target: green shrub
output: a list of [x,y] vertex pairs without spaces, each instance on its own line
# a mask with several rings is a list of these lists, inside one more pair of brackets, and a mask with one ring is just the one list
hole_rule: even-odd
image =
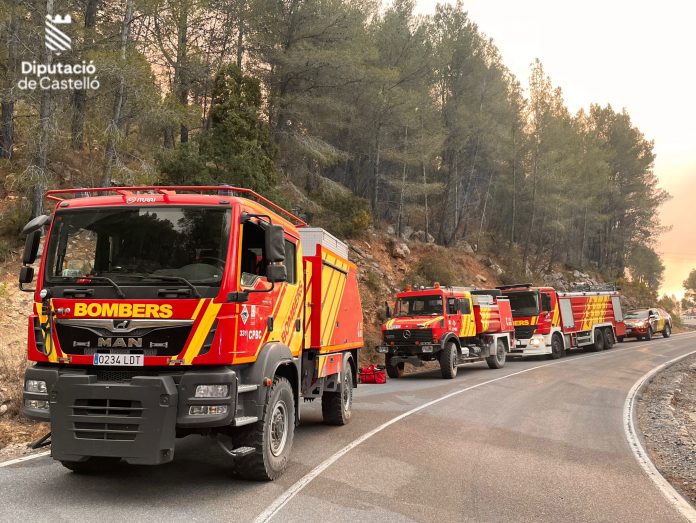
[[29,220],[31,216],[31,207],[28,201],[24,199],[18,199],[7,207],[0,215],[0,235],[5,236],[11,241],[16,243],[20,243],[21,236],[21,232],[23,228]]
[[335,192],[331,194],[323,194],[315,200],[323,209],[313,217],[313,224],[320,226],[336,236],[343,238],[351,238],[359,236],[367,230],[372,223],[372,219],[369,209],[369,202],[365,199],[356,196],[351,193],[341,193]]
[[403,284],[408,284],[430,286],[435,282],[437,282],[444,286],[451,285],[457,285],[457,276],[454,265],[448,257],[445,251],[438,249],[427,254],[420,259],[406,275]]
[[[3,239],[0,239],[0,262],[4,262],[12,258],[12,251],[14,246],[9,242]],[[0,299],[4,298],[3,297],[1,292],[3,287],[0,287]]]

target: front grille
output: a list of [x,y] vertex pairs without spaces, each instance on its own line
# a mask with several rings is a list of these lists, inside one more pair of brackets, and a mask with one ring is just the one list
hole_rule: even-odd
[[96,353],[127,354],[143,354],[147,356],[174,356],[180,354],[191,332],[191,325],[166,327],[138,328],[128,332],[120,332],[96,326],[91,327],[57,323],[55,327],[62,351],[67,354],[76,355],[92,355]]
[[516,339],[530,339],[536,331],[536,326],[514,326],[515,335]]
[[[72,407],[73,416],[81,419],[73,424],[74,434],[77,439],[100,440],[133,441],[139,432],[139,428],[144,410],[140,401],[108,399],[77,399]],[[90,417],[98,418],[93,421],[89,420]]]
[[432,329],[393,329],[384,331],[384,341],[389,344],[392,342],[397,345],[412,345],[415,341],[426,342],[432,342],[433,338],[433,334]]

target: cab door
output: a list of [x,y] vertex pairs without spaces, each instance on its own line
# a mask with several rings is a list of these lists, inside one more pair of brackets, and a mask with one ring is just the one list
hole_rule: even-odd
[[476,327],[471,300],[467,295],[459,299],[459,307],[461,327],[460,326],[459,336],[463,338],[468,337],[472,337],[476,335]]
[[462,323],[462,319],[461,314],[459,308],[459,300],[453,297],[449,297],[446,301],[447,327],[450,332],[456,333],[460,332],[461,327]]
[[553,305],[551,293],[542,292],[540,295],[541,299],[540,304],[539,327],[542,334],[548,334],[551,330],[553,322]]

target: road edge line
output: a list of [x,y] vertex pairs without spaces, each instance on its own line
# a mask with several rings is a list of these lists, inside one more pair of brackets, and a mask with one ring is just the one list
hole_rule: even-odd
[[0,462],[0,468],[6,467],[12,465],[26,461],[27,461],[48,455],[50,455],[50,450],[42,452],[21,457],[2,462]]
[[[569,359],[564,358],[548,363],[528,368],[476,384],[465,388],[459,389],[421,405],[390,419],[359,437],[355,439],[317,465],[288,488],[279,496],[261,513],[254,519],[254,523],[265,523],[269,521],[288,503],[319,475],[354,448],[378,433],[401,420],[442,401],[471,390],[505,379],[550,366],[577,361],[587,358],[609,355],[635,349],[631,347],[623,347],[597,353],[587,354]],[[652,345],[659,344],[670,341],[669,338],[655,341]],[[691,332],[676,334],[672,337],[691,334]]]
[[635,408],[637,400],[654,376],[683,359],[696,354],[696,349],[690,352],[663,363],[646,373],[633,385],[624,403],[624,430],[627,441],[632,452],[645,473],[653,482],[665,499],[689,521],[696,521],[696,510],[666,479],[659,471],[650,458],[639,437],[635,422]]

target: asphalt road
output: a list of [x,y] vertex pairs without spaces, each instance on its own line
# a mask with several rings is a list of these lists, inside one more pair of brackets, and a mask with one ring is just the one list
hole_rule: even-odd
[[574,353],[554,363],[540,359],[508,362],[502,370],[489,370],[484,363],[461,367],[455,380],[441,380],[439,371],[417,373],[384,385],[361,385],[355,396],[354,417],[350,424],[341,428],[322,426],[319,404],[303,405],[301,426],[297,429],[290,467],[281,479],[270,484],[236,481],[228,471],[228,459],[212,440],[193,436],[179,441],[174,462],[160,467],[122,466],[93,477],[72,474],[46,456],[0,468],[0,521],[54,521],[78,519],[84,521],[252,521],[261,515],[275,521],[564,521],[676,522],[685,520],[663,496],[636,461],[624,433],[622,412],[628,391],[644,373],[666,361],[696,349],[696,335],[688,334],[649,342],[627,342],[601,353]]

